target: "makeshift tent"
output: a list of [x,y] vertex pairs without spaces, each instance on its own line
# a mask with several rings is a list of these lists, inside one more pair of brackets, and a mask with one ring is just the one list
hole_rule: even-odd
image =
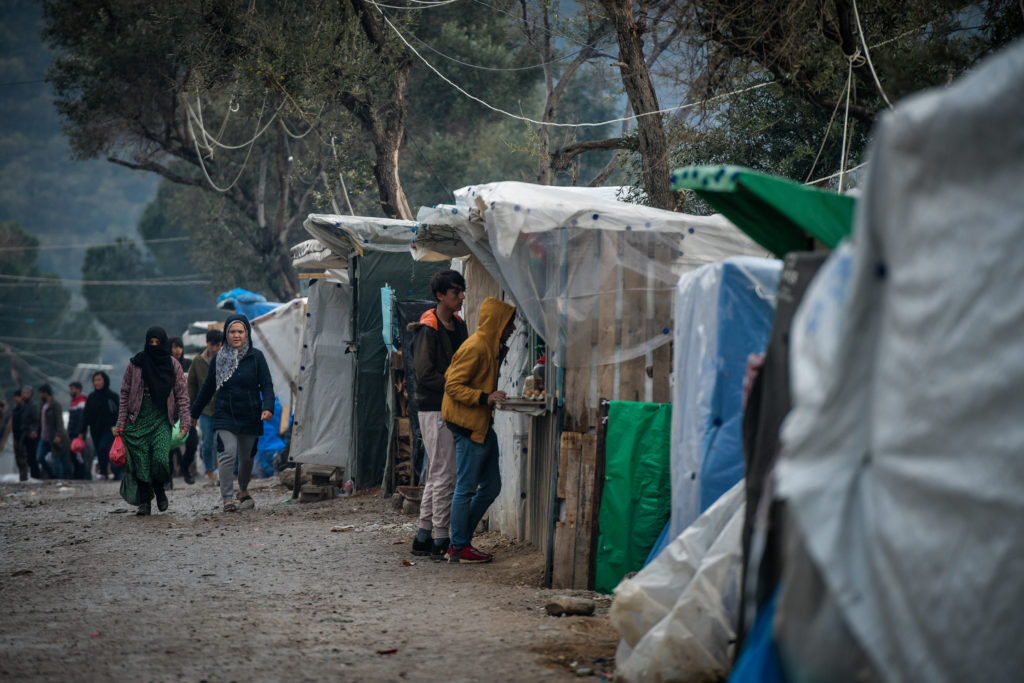
[[[793,514],[796,550],[787,554],[774,628],[787,673],[797,679],[851,680],[857,675],[874,675],[883,680],[990,681],[1018,679],[1024,663],[1019,635],[1024,629],[1024,535],[1024,421],[1024,338],[1021,333],[1024,316],[1024,192],[1020,191],[1024,170],[1024,43],[1018,42],[951,85],[913,96],[882,115],[868,150],[869,168],[851,244],[836,251],[812,283],[792,325],[792,410],[783,427],[784,452],[777,469],[778,491]],[[851,651],[863,654],[857,668],[846,668]],[[817,584],[799,583],[811,570],[821,576]]]
[[[387,284],[393,285],[398,300],[431,300],[430,280],[435,271],[448,267],[446,262],[420,263],[412,259],[409,251],[415,223],[389,219],[311,214],[304,223],[305,229],[332,252],[332,258],[343,259],[348,265],[351,284],[347,292],[339,289],[337,298],[348,296],[352,300],[348,305],[327,315],[352,315],[354,319],[352,329],[333,329],[332,334],[345,333],[346,347],[355,353],[355,385],[341,379],[317,391],[318,396],[327,401],[331,395],[347,392],[355,399],[354,417],[355,443],[345,456],[346,476],[353,478],[360,485],[376,485],[381,481],[386,464],[393,420],[388,407],[390,380],[388,370],[389,356],[381,334],[383,324],[380,289]],[[331,430],[343,441],[352,437],[336,431],[344,428],[344,420],[334,425],[317,426],[316,430]],[[305,427],[309,427],[309,418],[305,417]],[[295,459],[307,457],[296,453]]]
[[[668,403],[674,290],[681,273],[736,254],[765,255],[765,251],[721,216],[691,216],[618,201],[619,188],[565,188],[503,182],[463,188],[455,193],[455,204],[419,210],[416,248],[454,256],[470,250],[547,346],[547,390],[555,399],[552,414],[528,420],[520,416],[520,431],[499,438],[502,453],[515,453],[522,461],[501,463],[503,480],[520,482],[519,498],[509,502],[516,510],[506,510],[504,499],[491,508],[503,514],[525,515],[501,530],[527,529],[527,540],[552,548],[553,537],[564,527],[549,527],[557,482],[563,477],[557,465],[564,429],[579,434],[593,430],[598,424],[598,399]],[[567,518],[566,500],[559,498],[554,507],[555,519]],[[576,565],[588,566],[591,549],[577,546],[573,552],[585,558]],[[453,248],[445,228],[454,229],[464,242]]]
[[[417,217],[421,224],[454,226],[465,239],[465,244],[485,263],[493,261],[499,283],[506,288],[529,323],[551,345],[563,339],[563,348],[555,350],[554,362],[561,367],[590,366],[596,349],[598,364],[631,360],[671,341],[670,309],[657,316],[654,307],[665,297],[670,297],[681,272],[737,254],[764,255],[764,251],[721,216],[693,216],[617,201],[614,188],[567,188],[504,182],[463,188],[455,192],[456,205],[421,209]],[[595,346],[595,324],[603,310],[622,306],[619,283],[636,283],[639,308],[622,312],[630,320],[617,344]],[[428,243],[432,249],[444,249],[422,234],[416,244]]]
[[671,177],[673,190],[692,190],[758,243],[780,258],[791,251],[801,251],[809,248],[808,235],[818,239],[830,248],[835,248],[851,231],[855,198],[800,184],[790,180],[763,174],[737,166],[691,166],[676,170]]
[[286,424],[289,417],[295,392],[297,391],[305,331],[306,298],[299,298],[277,306],[272,310],[250,321],[254,345],[262,351],[267,361],[273,383],[276,396],[280,399],[284,412]]
[[673,390],[672,454],[671,458],[672,514],[668,539],[674,539],[721,495],[743,477],[742,422],[743,385],[749,354],[764,352],[769,338],[781,265],[780,261],[748,257],[734,257],[722,263],[711,264],[681,276],[677,288],[674,342],[674,371],[677,378]]
[[351,285],[329,280],[313,280],[310,285],[294,413],[290,459],[295,462],[337,466],[345,468],[347,477],[352,473],[356,445],[355,420],[355,363]]

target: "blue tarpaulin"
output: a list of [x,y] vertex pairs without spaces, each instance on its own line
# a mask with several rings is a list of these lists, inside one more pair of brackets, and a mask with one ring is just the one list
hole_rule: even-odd
[[782,261],[751,257],[734,257],[720,263],[710,264],[682,275],[677,291],[674,344],[674,364],[677,379],[673,391],[672,513],[670,531],[665,537],[665,544],[674,539],[702,512],[743,477],[742,418],[743,384],[749,354],[765,351],[770,333]]
[[251,292],[242,288],[236,288],[218,295],[217,308],[233,310],[247,317],[250,321],[283,305],[279,302],[269,302],[262,294]]

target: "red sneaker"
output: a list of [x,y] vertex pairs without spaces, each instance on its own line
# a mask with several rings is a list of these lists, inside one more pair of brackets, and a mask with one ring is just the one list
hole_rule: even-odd
[[493,555],[488,553],[481,552],[470,545],[468,545],[459,550],[454,550],[450,546],[445,556],[448,563],[485,563],[493,560]]

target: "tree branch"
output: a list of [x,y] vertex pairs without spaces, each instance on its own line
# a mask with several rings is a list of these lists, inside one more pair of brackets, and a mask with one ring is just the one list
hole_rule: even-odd
[[205,189],[207,187],[205,181],[200,179],[186,177],[175,173],[166,167],[154,162],[130,162],[112,156],[108,156],[106,161],[135,170],[140,170],[154,172],[175,183],[192,186]]
[[628,139],[619,137],[593,141],[587,141],[572,143],[550,153],[552,171],[556,172],[565,170],[573,159],[581,154],[592,151],[598,151],[614,149],[630,149],[630,143]]

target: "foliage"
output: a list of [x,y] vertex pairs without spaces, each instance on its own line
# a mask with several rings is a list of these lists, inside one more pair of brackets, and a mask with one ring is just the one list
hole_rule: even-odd
[[[691,55],[680,67],[679,80],[691,84],[691,96],[696,100],[772,80],[776,85],[736,95],[675,120],[671,135],[674,163],[733,163],[806,182],[859,164],[871,127],[886,105],[921,89],[947,83],[1024,30],[1020,9],[1007,0],[972,3],[954,0],[907,3],[898,13],[882,0],[861,0],[854,9],[849,0],[835,0],[812,3],[795,0],[785,2],[714,0],[691,5],[686,16]],[[842,158],[844,122],[848,131],[846,159]],[[850,97],[846,98],[847,80],[851,74]],[[858,17],[865,34],[862,41],[857,25]]]
[[68,315],[72,295],[56,275],[42,273],[38,265],[39,241],[14,222],[2,222],[0,228],[0,285],[0,354],[5,369],[0,373],[0,386],[4,400],[18,384],[50,382],[59,386],[64,382],[56,378],[69,376],[78,362],[94,362],[99,352],[99,335],[89,316],[80,313]]
[[[41,12],[37,2],[30,0],[10,0],[0,4],[0,79],[4,84],[0,103],[0,178],[0,220],[13,220],[46,244],[63,244],[84,242],[107,242],[132,231],[143,205],[153,193],[156,183],[154,178],[98,161],[74,162],[70,160],[68,142],[63,136],[49,86],[42,81],[50,61],[50,55],[39,39]],[[39,265],[44,270],[77,280],[84,249],[50,249],[39,252]]]

